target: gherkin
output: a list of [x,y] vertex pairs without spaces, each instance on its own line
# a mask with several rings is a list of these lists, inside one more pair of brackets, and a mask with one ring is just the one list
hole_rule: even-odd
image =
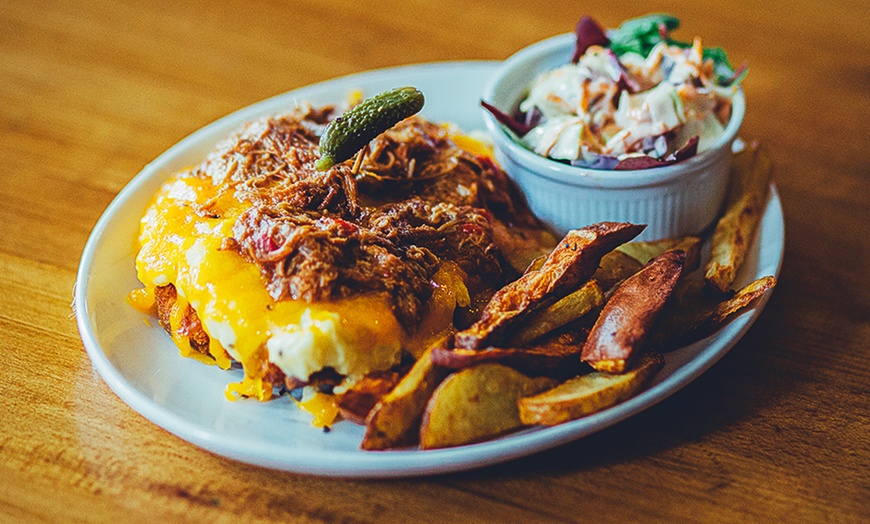
[[366,99],[328,124],[321,137],[319,146],[321,158],[315,162],[315,168],[321,172],[335,165],[349,159],[373,139],[402,120],[420,111],[424,104],[424,95],[415,87],[402,87],[392,89]]

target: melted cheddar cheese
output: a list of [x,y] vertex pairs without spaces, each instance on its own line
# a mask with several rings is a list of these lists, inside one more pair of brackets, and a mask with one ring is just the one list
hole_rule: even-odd
[[[433,293],[426,305],[421,322],[410,336],[401,328],[384,295],[366,295],[323,304],[289,300],[273,301],[258,268],[234,251],[220,249],[225,240],[233,235],[233,224],[249,204],[237,198],[231,185],[181,172],[165,183],[154,197],[140,223],[140,250],[136,260],[137,274],[145,289],[133,290],[127,298],[131,305],[148,314],[155,313],[155,288],[173,284],[178,294],[169,320],[173,339],[181,354],[228,370],[233,359],[241,363],[245,374],[243,381],[227,385],[226,398],[250,397],[269,401],[274,387],[266,379],[270,362],[287,375],[304,381],[316,372],[329,366],[348,378],[336,392],[372,371],[389,369],[399,362],[403,349],[416,357],[438,339],[452,332],[455,305],[468,306],[469,300],[464,274],[455,263],[445,261],[432,279]],[[189,340],[177,332],[188,305],[195,310],[209,339],[208,356],[192,349]],[[338,413],[333,397],[320,394],[297,404],[314,415],[316,425],[329,425]],[[492,146],[476,137],[461,134],[454,126],[443,125],[457,146],[475,155],[492,156]],[[207,205],[208,212],[196,212]]]
[[[151,307],[155,287],[174,284],[180,304],[189,304],[197,313],[210,340],[210,353],[221,367],[230,367],[226,353],[243,365],[245,380],[227,387],[228,399],[238,395],[266,400],[270,399],[273,385],[263,380],[270,361],[288,375],[305,381],[314,372],[329,366],[353,380],[373,371],[389,368],[399,362],[404,334],[384,296],[367,295],[330,303],[311,304],[292,300],[274,301],[269,295],[259,270],[235,252],[220,249],[224,239],[232,236],[232,226],[245,204],[235,199],[231,190],[220,193],[211,181],[179,174],[163,185],[141,220],[139,241],[141,248],[136,260],[138,276],[146,290],[131,293],[130,302],[142,308]],[[172,337],[183,355],[213,362],[207,357],[193,350],[186,338],[176,335]],[[210,201],[210,214],[198,214],[195,208]],[[174,332],[179,320],[174,314],[170,320]],[[187,307],[176,307],[173,311],[184,311]]]

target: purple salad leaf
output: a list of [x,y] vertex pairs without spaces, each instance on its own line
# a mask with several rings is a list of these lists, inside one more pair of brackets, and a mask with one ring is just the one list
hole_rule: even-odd
[[645,138],[641,141],[641,150],[645,153],[655,158],[662,158],[667,152],[668,146],[666,134],[659,135]]
[[733,73],[730,77],[724,80],[720,85],[725,86],[739,85],[745,77],[748,72],[748,62],[744,61]]
[[[524,122],[528,129],[532,129],[538,125],[541,122],[543,115],[540,109],[536,106],[529,112],[525,113],[524,118]],[[523,113],[518,113],[521,115]]]
[[638,170],[666,166],[673,162],[660,160],[644,155],[630,157],[620,160],[618,164],[612,170]]
[[655,159],[646,155],[631,157],[621,160],[612,170],[636,170],[667,166],[692,157],[696,155],[698,146],[699,138],[696,136],[689,140],[686,145],[670,155],[664,160]]
[[608,170],[612,170],[619,162],[618,158],[613,156],[589,153],[587,158],[579,158],[571,161],[572,166],[590,169]]
[[669,156],[667,160],[673,162],[677,162],[688,159],[696,155],[697,153],[699,141],[699,137],[695,136],[688,141],[685,146],[684,146]]
[[488,102],[481,100],[479,104],[491,114],[492,114],[495,119],[508,128],[519,137],[524,136],[533,127],[526,124],[503,112]]
[[602,28],[595,20],[588,16],[583,16],[575,26],[576,44],[573,56],[571,62],[576,64],[589,47],[596,45],[602,46],[607,46],[609,41]]

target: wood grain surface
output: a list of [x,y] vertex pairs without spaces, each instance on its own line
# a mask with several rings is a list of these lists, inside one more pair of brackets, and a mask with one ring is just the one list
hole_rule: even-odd
[[[388,0],[376,6],[349,0],[282,2],[272,0],[224,1],[3,0],[0,4],[0,347],[6,361],[0,369],[0,521],[212,521],[381,522],[404,521],[719,521],[854,522],[870,520],[870,264],[870,161],[867,120],[870,115],[870,7],[866,1],[685,1],[648,3],[641,9],[631,2],[495,2]],[[682,36],[702,35],[706,44],[724,46],[736,63],[748,59],[751,70],[744,84],[749,104],[742,135],[763,141],[773,158],[785,213],[787,244],[780,282],[762,317],[739,344],[710,371],[661,404],[615,427],[539,455],[461,474],[388,481],[326,479],[260,469],[209,454],[151,424],[116,397],[92,369],[69,308],[77,263],[91,229],[112,198],[145,164],[195,129],[250,103],[313,82],[379,67],[443,60],[500,59],[537,40],[570,30],[583,11],[612,27],[625,18],[662,9],[682,17]]]

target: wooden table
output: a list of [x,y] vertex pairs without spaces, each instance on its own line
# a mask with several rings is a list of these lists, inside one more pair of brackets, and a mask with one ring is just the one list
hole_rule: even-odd
[[[462,474],[389,481],[327,479],[266,470],[211,455],[153,425],[122,402],[93,371],[69,308],[77,264],[90,230],[113,197],[147,163],[184,136],[216,118],[261,99],[320,80],[379,67],[442,60],[501,59],[537,40],[569,30],[580,14],[577,2],[502,2],[499,8],[467,1],[384,1],[378,9],[350,0],[212,2],[48,1],[5,1],[0,8],[0,180],[2,239],[0,243],[0,349],[6,357],[0,379],[0,521],[105,520],[124,515],[140,520],[366,522],[395,521],[599,521],[856,521],[870,519],[870,294],[868,288],[870,177],[866,121],[870,112],[870,10],[865,3],[711,1],[677,2],[683,36],[703,35],[706,43],[725,46],[735,61],[748,60],[752,69],[745,83],[749,107],[742,134],[765,142],[776,164],[787,229],[786,255],[779,285],[758,323],[721,362],[686,388],[645,413],[592,436],[531,457]],[[625,2],[592,2],[584,7],[607,27],[643,12]]]

